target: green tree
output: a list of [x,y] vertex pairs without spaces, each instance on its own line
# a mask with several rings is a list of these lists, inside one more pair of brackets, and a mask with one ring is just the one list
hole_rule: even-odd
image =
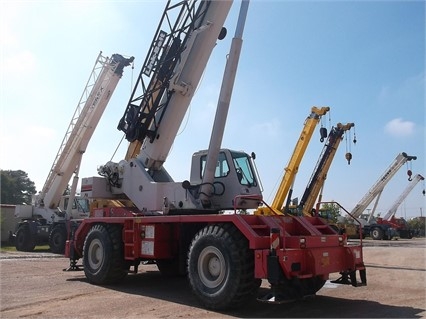
[[31,204],[31,200],[32,196],[36,193],[35,183],[29,179],[27,173],[21,170],[1,170],[1,204]]
[[337,222],[337,218],[341,215],[340,213],[340,209],[338,205],[334,203],[325,203],[321,205],[321,206],[319,214],[324,218],[332,222]]
[[426,222],[425,224],[426,219],[423,217],[417,217],[407,221],[407,223],[410,229],[411,229],[416,232],[415,233],[416,236],[424,236],[425,234],[426,226]]

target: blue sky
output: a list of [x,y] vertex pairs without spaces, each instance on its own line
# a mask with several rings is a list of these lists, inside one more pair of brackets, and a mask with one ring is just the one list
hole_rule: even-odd
[[[330,106],[331,113],[323,119],[327,127],[339,123],[355,122],[357,144],[350,147],[354,158],[349,166],[345,159],[346,143],[342,140],[327,178],[323,199],[338,201],[350,211],[401,151],[419,157],[411,164],[413,173],[425,174],[425,1],[269,1],[251,0],[243,38],[244,42],[222,147],[254,152],[264,188],[264,198],[271,202],[311,106]],[[144,60],[164,7],[162,1],[18,1],[2,0],[0,15],[1,74],[0,169],[23,169],[36,184],[37,190],[41,190],[99,51],[107,55],[118,53],[136,58],[134,70],[127,68],[89,145],[83,160],[80,177],[96,176],[96,168],[110,160],[122,136],[116,128],[129,99],[133,84]],[[228,36],[217,44],[165,166],[176,182],[189,178],[191,154],[207,147],[227,53],[234,33],[240,2],[235,0],[227,20]],[[297,176],[294,195],[301,197],[311,175],[323,146],[317,132],[309,146]],[[386,186],[378,206],[378,211],[385,212],[408,184],[405,165]],[[426,215],[425,200],[421,193],[423,185],[419,183],[402,204],[396,216],[408,217]],[[124,142],[115,154],[114,161],[123,159],[127,146]]]

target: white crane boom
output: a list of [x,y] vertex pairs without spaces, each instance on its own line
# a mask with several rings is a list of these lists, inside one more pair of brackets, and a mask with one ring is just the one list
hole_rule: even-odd
[[379,178],[376,182],[358,203],[351,212],[351,216],[355,218],[360,217],[365,210],[372,201],[376,198],[376,203],[375,201],[374,207],[370,215],[373,216],[376,207],[381,194],[383,190],[386,185],[395,174],[407,161],[415,160],[418,158],[415,156],[409,156],[405,152],[398,154],[392,163]]
[[[134,58],[125,58],[118,54],[113,54],[111,58],[102,56],[100,51],[84,90],[59,149],[42,190],[38,195],[34,196],[32,205],[16,205],[15,210],[15,217],[21,219],[13,236],[17,251],[33,251],[37,244],[48,242],[50,249],[53,253],[63,253],[65,249],[65,242],[69,235],[68,221],[88,217],[89,204],[87,198],[76,198],[76,190],[78,182],[78,175],[83,155],[102,115],[122,75],[124,67],[130,65]],[[74,175],[69,196],[64,196],[72,175]]]
[[[218,104],[218,111],[220,119],[215,122],[209,149],[193,153],[190,180],[175,183],[163,165],[166,160],[176,136],[214,47],[226,34],[226,30],[223,26],[232,5],[231,0],[215,1],[183,1],[173,4],[168,1],[164,12],[138,80],[124,114],[118,125],[118,129],[123,131],[131,144],[125,159],[117,163],[109,162],[98,169],[98,173],[106,178],[96,177],[82,179],[82,193],[90,198],[128,198],[141,211],[159,212],[167,214],[197,213],[233,209],[237,206],[241,209],[256,208],[259,201],[242,199],[234,200],[235,196],[260,195],[260,186],[253,168],[252,157],[245,153],[226,149],[219,149],[223,133],[223,129],[242,42],[241,36],[248,2],[243,0],[240,12],[240,19],[225,72],[224,82]],[[218,158],[212,162],[215,167],[213,181],[207,176],[208,181],[204,180],[208,158]]]
[[[78,172],[83,153],[85,152],[91,137],[122,75],[123,68],[128,65],[133,61],[133,57],[127,59],[118,54],[114,54],[111,58],[102,56],[100,51],[90,76],[65,135],[43,188],[39,195],[38,202],[51,209],[56,209],[67,186],[73,174]],[[71,191],[71,195],[75,195],[75,189]]]
[[383,220],[391,220],[396,213],[398,208],[411,191],[412,191],[419,181],[424,180],[424,178],[421,174],[416,174],[413,178],[411,182],[409,183],[405,189],[397,199],[385,215],[384,217],[383,215]]

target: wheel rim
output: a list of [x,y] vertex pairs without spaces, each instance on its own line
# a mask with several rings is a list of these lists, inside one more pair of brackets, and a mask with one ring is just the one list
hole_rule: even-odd
[[99,269],[103,261],[104,257],[104,251],[102,243],[99,239],[95,239],[93,240],[92,240],[89,246],[88,253],[88,260],[89,264],[92,269]]
[[214,247],[207,247],[202,250],[198,262],[198,272],[201,280],[204,285],[209,288],[215,288],[219,286],[224,280],[226,273],[226,264],[225,259],[223,255],[220,250]]

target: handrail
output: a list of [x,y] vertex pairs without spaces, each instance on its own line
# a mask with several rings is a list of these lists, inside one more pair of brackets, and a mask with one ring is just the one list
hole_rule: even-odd
[[362,246],[362,232],[363,234],[362,227],[362,223],[349,212],[340,204],[338,202],[332,201],[321,201],[316,204],[316,215],[319,216],[318,214],[319,210],[321,204],[336,204],[345,211],[348,215],[352,217],[354,221],[356,221],[359,225],[360,229],[359,233],[360,237],[360,242]]

